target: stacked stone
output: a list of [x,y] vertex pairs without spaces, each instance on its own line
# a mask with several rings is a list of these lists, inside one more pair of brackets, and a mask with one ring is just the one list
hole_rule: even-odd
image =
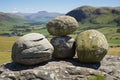
[[48,22],[47,27],[48,32],[52,35],[56,37],[53,37],[51,40],[51,44],[53,45],[54,49],[53,55],[51,55],[55,58],[62,58],[60,59],[65,58],[72,58],[75,54],[75,41],[72,37],[66,36],[73,33],[78,27],[79,26],[77,21],[72,17],[68,16],[60,16],[58,17],[57,17]]
[[51,57],[54,50],[53,46],[52,46],[48,40],[46,39],[44,35],[37,33],[31,33],[27,34],[21,37],[17,40],[15,42],[12,48],[12,60],[13,62],[25,65],[33,65],[41,63],[46,62],[52,58],[53,57]]
[[100,62],[106,54],[108,50],[108,44],[106,39],[104,35],[98,31],[96,30],[88,30],[81,32],[76,38],[76,42],[72,37],[66,36],[73,33],[78,27],[79,26],[77,21],[72,17],[68,16],[60,16],[58,17],[57,17],[48,22],[47,27],[48,32],[55,37],[52,38],[50,42],[46,39],[44,35],[37,33],[33,33],[27,34],[21,37],[16,41],[15,42],[12,48],[12,61],[16,63],[27,65],[32,65],[41,63],[46,62],[52,58],[58,58],[62,59],[67,58],[71,58],[75,56],[75,53],[77,53],[78,58],[81,62],[88,63],[93,63]]

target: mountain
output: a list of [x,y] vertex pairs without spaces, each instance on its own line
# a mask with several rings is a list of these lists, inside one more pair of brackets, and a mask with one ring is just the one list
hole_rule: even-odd
[[47,23],[50,19],[55,18],[55,17],[65,15],[61,13],[51,12],[44,11],[40,11],[36,13],[15,13],[16,15],[21,16],[25,18],[31,22],[34,23],[39,22],[43,23]]
[[17,16],[13,14],[0,12],[0,27],[6,27],[11,26],[17,24],[19,24],[27,22],[28,21],[24,18],[19,16]]
[[78,22],[83,22],[90,21],[88,22],[98,24],[101,23],[109,23],[114,22],[120,24],[116,21],[114,21],[120,17],[120,7],[99,7],[85,6],[81,6],[83,7],[79,7],[71,11],[66,14],[67,15],[73,16]]

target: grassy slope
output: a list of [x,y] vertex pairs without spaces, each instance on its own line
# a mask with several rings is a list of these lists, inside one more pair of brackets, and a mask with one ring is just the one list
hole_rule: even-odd
[[20,25],[28,21],[23,18],[15,15],[13,15],[8,13],[4,13],[0,12],[0,34],[3,33],[9,32],[9,30],[13,28],[13,25]]
[[7,62],[11,60],[11,52],[12,46],[15,40],[16,40],[20,37],[6,37],[0,36],[0,64],[5,63],[3,62]]

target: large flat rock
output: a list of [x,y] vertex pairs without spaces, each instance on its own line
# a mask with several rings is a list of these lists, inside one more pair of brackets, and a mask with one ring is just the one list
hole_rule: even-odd
[[105,78],[105,80],[120,80],[120,57],[110,56],[106,55],[103,60],[99,63],[91,64],[84,64],[79,62],[78,58],[69,59],[59,60],[55,60],[53,59],[51,60],[47,63],[31,66],[24,66],[19,64],[11,63],[13,62],[7,63],[6,63],[0,66],[0,80],[87,80],[92,77],[98,75],[104,76]]

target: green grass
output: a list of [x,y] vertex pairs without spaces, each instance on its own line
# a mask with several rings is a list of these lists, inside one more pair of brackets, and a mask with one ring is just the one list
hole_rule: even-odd
[[108,40],[109,46],[113,47],[116,46],[116,47],[120,47],[120,39],[115,40],[111,39],[113,40]]
[[14,37],[8,37],[0,36],[0,52],[6,52],[11,51],[12,46],[16,39],[17,40],[19,37],[18,36]]
[[11,61],[11,52],[12,46],[15,41],[16,40],[20,37],[15,36],[17,37],[6,37],[0,36],[0,64],[4,64],[3,63]]
[[11,61],[11,52],[0,52],[0,64],[1,64]]
[[108,15],[105,14],[98,16],[99,15],[95,16],[94,14],[96,22],[99,23],[107,23],[113,21],[113,20],[115,17],[115,15],[111,14],[106,14]]
[[115,47],[117,48],[109,48],[108,53],[110,55],[116,56],[120,56],[120,47]]
[[105,77],[100,75],[95,75],[91,78],[87,80],[105,80]]

